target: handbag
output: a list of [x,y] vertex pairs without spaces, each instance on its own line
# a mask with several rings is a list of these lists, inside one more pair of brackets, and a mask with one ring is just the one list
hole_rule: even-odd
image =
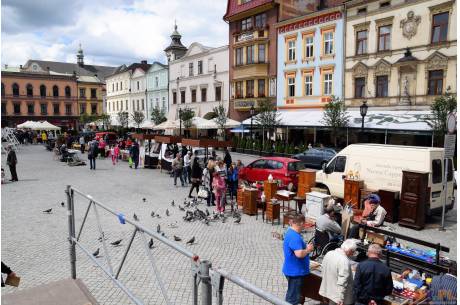
[[207,190],[204,188],[200,188],[199,192],[198,193],[198,197],[200,198],[207,199],[209,195],[208,190]]
[[134,165],[133,164],[133,161],[131,155],[128,160],[129,167],[130,166]]

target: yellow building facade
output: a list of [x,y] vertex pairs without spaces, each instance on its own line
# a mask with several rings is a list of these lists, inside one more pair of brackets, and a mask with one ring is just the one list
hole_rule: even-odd
[[448,90],[456,94],[457,40],[456,25],[457,21],[456,1],[424,0],[411,1],[399,0],[382,0],[378,1],[351,1],[346,4],[347,18],[346,26],[345,71],[345,100],[348,107],[359,107],[365,99],[369,107],[379,107],[383,109],[427,110],[436,97]]
[[95,76],[80,76],[77,81],[78,101],[78,113],[81,115],[86,113],[88,115],[101,115],[103,112],[103,101],[105,93],[105,83],[101,80]]

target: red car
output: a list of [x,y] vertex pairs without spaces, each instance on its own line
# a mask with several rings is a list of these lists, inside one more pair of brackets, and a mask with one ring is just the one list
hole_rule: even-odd
[[267,180],[269,174],[272,174],[274,180],[282,180],[282,185],[286,186],[292,182],[294,186],[297,186],[298,178],[298,171],[304,168],[303,163],[298,160],[284,157],[265,157],[254,161],[239,171],[239,179],[246,180],[250,182],[263,181]]

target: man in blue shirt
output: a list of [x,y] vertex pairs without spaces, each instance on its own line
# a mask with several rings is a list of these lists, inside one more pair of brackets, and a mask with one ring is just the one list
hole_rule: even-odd
[[302,287],[304,282],[304,278],[309,274],[309,255],[313,250],[313,244],[306,245],[300,233],[301,233],[305,221],[303,215],[297,214],[291,219],[290,226],[287,231],[284,238],[283,249],[285,259],[284,262],[282,271],[288,281],[288,288],[285,299],[288,303],[296,305],[300,303]]

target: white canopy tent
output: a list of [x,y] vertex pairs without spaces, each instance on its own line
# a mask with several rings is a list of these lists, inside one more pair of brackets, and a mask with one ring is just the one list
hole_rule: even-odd
[[152,129],[156,126],[155,125],[152,121],[148,120],[144,121],[140,126],[141,129]]
[[153,127],[153,130],[159,130],[174,129],[179,128],[179,126],[178,121],[172,121],[168,120],[164,122]]
[[39,122],[40,125],[39,125],[37,130],[44,130],[48,131],[50,130],[54,131],[61,130],[61,128],[52,124],[47,121],[42,121],[44,122]]

